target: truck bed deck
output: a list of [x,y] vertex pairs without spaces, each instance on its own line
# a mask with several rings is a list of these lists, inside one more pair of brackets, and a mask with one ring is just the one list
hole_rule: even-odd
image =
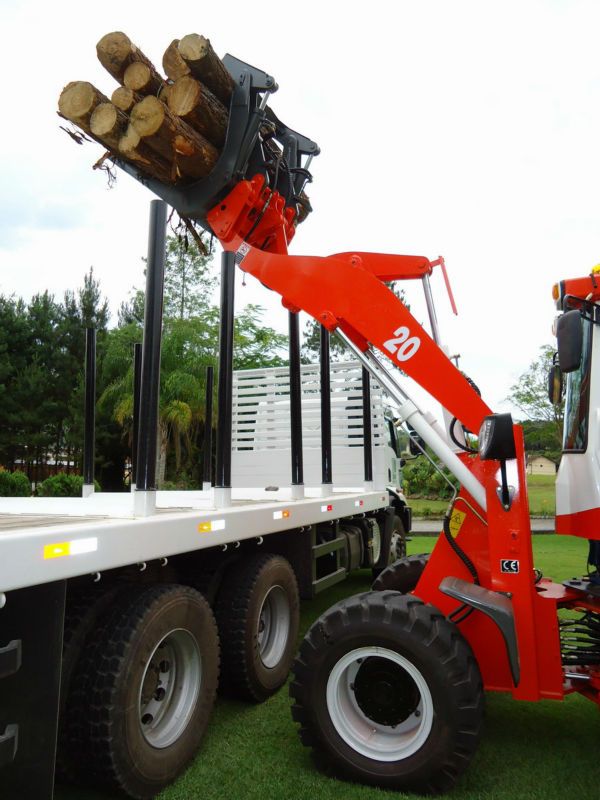
[[133,493],[99,493],[86,498],[1,498],[0,503],[0,592],[106,570],[215,546],[234,546],[244,540],[374,510],[388,504],[386,490],[367,491],[359,488],[341,488],[324,495],[320,488],[306,489],[304,499],[293,499],[289,487],[276,490],[234,489],[230,506],[215,506],[214,490],[156,492],[156,513],[146,517],[135,517]]

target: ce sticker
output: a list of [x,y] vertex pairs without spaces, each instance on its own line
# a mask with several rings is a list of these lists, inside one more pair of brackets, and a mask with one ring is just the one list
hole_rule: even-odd
[[519,573],[519,560],[511,559],[501,559],[501,573],[507,573],[514,574]]

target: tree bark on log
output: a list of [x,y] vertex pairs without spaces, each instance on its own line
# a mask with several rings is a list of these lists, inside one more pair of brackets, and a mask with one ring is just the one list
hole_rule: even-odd
[[112,103],[100,103],[95,109],[90,119],[90,128],[93,135],[111,149],[117,151],[119,142],[128,125],[128,117]]
[[123,76],[123,85],[142,96],[152,94],[157,96],[165,82],[165,81],[158,73],[146,64],[139,62],[133,62],[126,69]]
[[76,124],[86,132],[90,133],[90,119],[96,107],[101,103],[109,102],[107,97],[89,82],[81,81],[68,83],[61,92],[58,105],[60,114],[66,119]]
[[225,106],[204,86],[191,76],[185,76],[178,79],[170,88],[168,95],[168,106],[171,111],[198,131],[217,147],[222,147],[224,143],[228,124],[228,112]]
[[167,77],[173,81],[190,74],[190,69],[178,51],[179,39],[174,39],[164,53],[162,61],[163,70]]
[[164,183],[173,183],[176,176],[174,168],[170,165],[144,142],[133,126],[129,124],[125,132],[118,142],[118,153],[126,160],[132,163],[142,171]]
[[188,66],[192,75],[197,78],[228,108],[234,85],[234,81],[221,60],[214,51],[208,39],[197,34],[189,34],[181,39],[178,46],[178,51]]
[[120,110],[124,112],[129,112],[135,103],[139,102],[143,99],[141,95],[138,95],[130,89],[124,86],[120,86],[111,94],[111,102]]
[[119,31],[106,34],[100,39],[96,46],[97,56],[103,66],[119,83],[123,84],[123,77],[126,69],[131,63],[140,62],[145,64],[156,72],[152,63],[137,46],[133,44],[127,35]]
[[176,166],[177,175],[198,179],[209,174],[217,160],[219,154],[216,148],[200,134],[183,121],[174,116],[166,106],[154,96],[148,96],[132,108],[130,119],[132,125],[143,140],[154,150]]

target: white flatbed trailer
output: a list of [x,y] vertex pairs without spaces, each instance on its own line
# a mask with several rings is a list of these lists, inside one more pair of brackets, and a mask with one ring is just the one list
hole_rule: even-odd
[[216,507],[213,491],[156,491],[156,513],[151,516],[135,517],[133,494],[124,493],[96,494],[86,498],[0,498],[0,605],[5,605],[1,593],[85,575],[94,575],[126,566],[164,560],[177,555],[210,548],[239,548],[242,542],[263,539],[270,534],[306,528],[319,523],[331,522],[379,510],[389,505],[388,491],[339,490],[324,495],[320,489],[305,489],[305,498],[293,499],[290,487],[273,491],[233,489],[230,506]]

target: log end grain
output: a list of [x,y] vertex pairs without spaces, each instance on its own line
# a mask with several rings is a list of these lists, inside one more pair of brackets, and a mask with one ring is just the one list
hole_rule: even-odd
[[197,61],[205,58],[211,49],[209,40],[205,37],[196,33],[192,33],[185,36],[179,41],[178,50],[181,57],[186,61]]
[[124,86],[135,92],[139,92],[144,90],[152,80],[152,74],[150,68],[145,64],[141,62],[132,62],[126,69],[123,76],[123,80]]
[[129,88],[121,86],[114,91],[111,96],[111,102],[119,109],[124,112],[129,112],[133,105],[141,99]]
[[96,46],[97,57],[106,70],[114,76],[121,78],[123,65],[127,62],[134,47],[128,36],[124,33],[120,31],[116,31],[107,34],[100,39]]
[[164,72],[168,78],[174,81],[186,75],[190,74],[190,69],[179,52],[178,47],[180,40],[175,38],[167,48],[163,56],[162,63]]
[[68,83],[62,91],[60,96],[58,105],[60,114],[67,119],[76,123],[83,121],[88,122],[91,115],[96,106],[100,103],[107,102],[107,98],[89,82],[83,81],[76,81]]
[[118,120],[118,110],[116,106],[111,103],[100,103],[94,110],[90,119],[90,128],[93,133],[100,138],[105,136],[114,130]]
[[184,117],[192,111],[199,103],[201,92],[201,86],[199,82],[190,76],[183,76],[174,83],[169,93],[168,104],[171,111],[176,115]]
[[151,95],[146,97],[134,106],[131,112],[131,123],[140,136],[145,137],[154,135],[159,130],[165,119],[165,105],[157,98]]

